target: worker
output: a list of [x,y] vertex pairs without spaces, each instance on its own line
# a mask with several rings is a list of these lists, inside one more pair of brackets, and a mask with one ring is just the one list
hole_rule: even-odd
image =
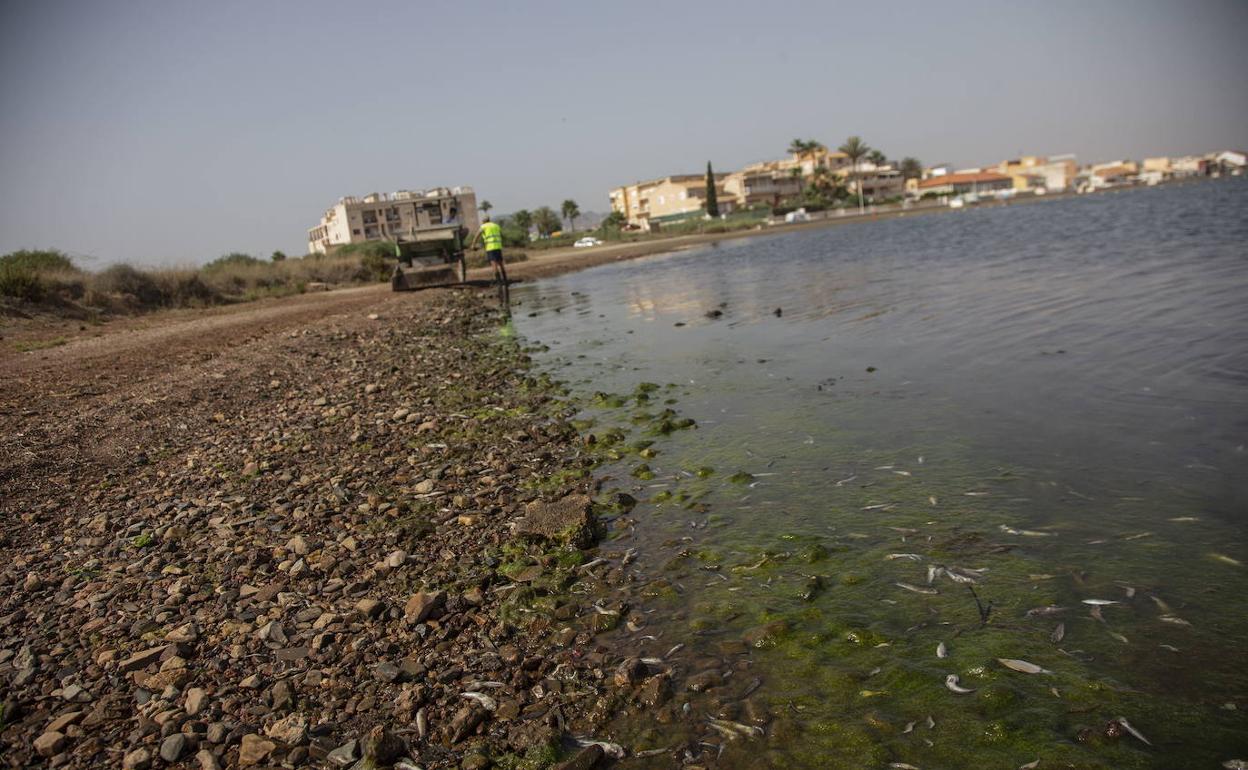
[[493,268],[495,279],[505,287],[509,285],[503,261],[502,248],[503,243],[501,228],[498,224],[491,221],[490,217],[486,215],[480,228],[470,244],[469,249],[475,248],[478,241],[482,241],[486,252],[487,259]]

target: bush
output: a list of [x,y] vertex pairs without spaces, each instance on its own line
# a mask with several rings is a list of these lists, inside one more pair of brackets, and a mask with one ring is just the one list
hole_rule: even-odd
[[92,290],[102,294],[132,297],[142,308],[153,308],[163,304],[164,297],[160,288],[156,281],[150,274],[142,272],[129,265],[116,264],[95,275],[91,282]]
[[43,298],[45,291],[45,287],[36,271],[25,267],[10,264],[0,263],[0,296],[9,297],[32,302],[36,302]]
[[246,253],[233,252],[222,256],[204,265],[203,270],[209,272],[238,267],[247,267],[267,264],[260,260]]
[[0,268],[8,267],[27,270],[34,272],[57,271],[78,271],[71,259],[61,251],[52,249],[46,250],[30,250],[22,249],[0,257]]

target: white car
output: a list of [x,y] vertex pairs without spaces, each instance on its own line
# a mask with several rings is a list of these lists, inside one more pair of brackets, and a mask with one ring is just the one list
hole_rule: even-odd
[[573,245],[574,248],[583,248],[596,246],[604,243],[600,240],[592,237],[583,237],[575,242]]

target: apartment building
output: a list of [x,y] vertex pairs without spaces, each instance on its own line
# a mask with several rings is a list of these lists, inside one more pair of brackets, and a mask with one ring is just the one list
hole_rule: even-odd
[[930,194],[941,195],[989,194],[1013,189],[1013,179],[1008,175],[992,172],[959,172],[943,174],[918,181],[915,187],[919,196]]
[[1051,192],[1063,191],[1073,186],[1078,172],[1076,157],[1072,154],[1063,154],[1049,157],[1039,156],[1025,156],[1000,162],[996,168],[996,172],[1011,177],[1014,191],[1022,192],[1040,189]]
[[[705,210],[706,178],[704,174],[670,175],[669,176],[623,186],[609,192],[612,209],[623,214],[629,224],[647,229],[653,224],[689,217]],[[736,208],[737,200],[723,187],[728,174],[715,174],[715,180],[718,206],[721,213],[730,213]]]
[[422,229],[458,223],[473,232],[480,226],[474,190],[470,187],[461,186],[452,188],[441,187],[422,191],[400,191],[393,193],[374,193],[361,197],[344,197],[324,213],[319,224],[308,231],[308,252],[325,254],[342,245],[374,241],[415,240]]

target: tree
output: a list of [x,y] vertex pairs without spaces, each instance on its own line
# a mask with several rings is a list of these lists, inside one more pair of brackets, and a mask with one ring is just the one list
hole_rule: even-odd
[[867,156],[868,161],[878,168],[886,164],[888,160],[884,153],[877,149],[873,149]]
[[708,159],[706,177],[706,213],[712,217],[719,217],[719,210],[714,175],[711,163]]
[[618,228],[623,226],[626,222],[625,215],[619,211],[611,211],[604,219],[602,223],[604,227],[614,227]]
[[546,206],[542,206],[533,213],[533,222],[541,236],[548,237],[560,230],[562,223],[557,213],[552,209]]
[[[838,148],[840,152],[845,154],[851,161],[852,172],[853,177],[857,178],[857,168],[858,162],[870,152],[871,148],[857,136],[850,136],[843,145]],[[860,209],[860,213],[864,210],[862,186],[859,181],[857,185],[858,190]]]
[[276,250],[272,252],[271,261],[278,262],[285,261],[288,257],[280,250]]
[[493,204],[488,200],[484,200],[480,203],[479,208],[484,214],[488,215],[488,212],[493,208]]
[[575,231],[575,218],[580,215],[578,204],[573,199],[567,199],[562,202],[561,207],[562,216],[569,221],[569,231]]
[[906,157],[901,160],[900,165],[900,170],[904,179],[917,179],[922,177],[922,164],[917,158],[911,157]]
[[530,230],[533,224],[533,216],[531,212],[526,209],[522,209],[515,212],[511,215],[511,220],[515,225],[526,233]]

